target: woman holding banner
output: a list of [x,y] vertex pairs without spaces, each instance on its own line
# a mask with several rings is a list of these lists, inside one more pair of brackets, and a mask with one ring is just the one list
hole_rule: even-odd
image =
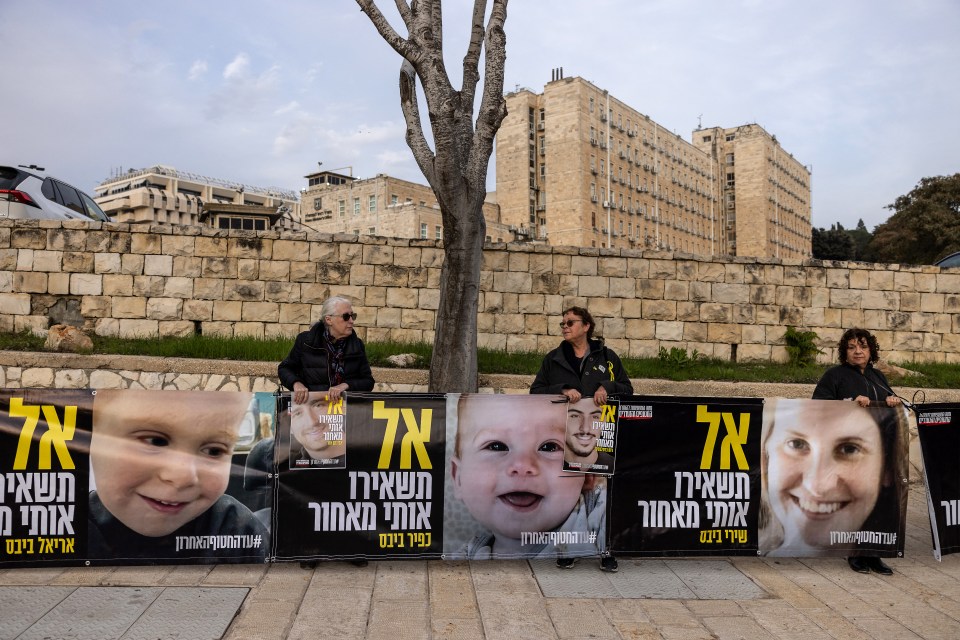
[[[563,312],[560,324],[563,340],[559,346],[546,355],[530,389],[530,394],[562,394],[570,403],[577,403],[583,398],[592,398],[596,406],[605,405],[609,395],[619,394],[628,395],[633,393],[633,387],[619,358],[612,350],[605,346],[602,337],[594,336],[595,321],[587,308],[572,306]],[[618,572],[618,562],[612,554],[602,554],[601,559],[601,571]],[[572,568],[575,562],[575,558],[557,558],[557,567]]]

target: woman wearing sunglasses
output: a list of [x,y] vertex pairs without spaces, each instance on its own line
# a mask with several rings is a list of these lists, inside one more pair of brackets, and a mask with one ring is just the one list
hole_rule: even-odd
[[326,391],[330,400],[337,400],[344,391],[371,391],[375,384],[362,340],[354,332],[354,323],[357,317],[349,300],[338,295],[324,301],[321,308],[322,318],[307,331],[299,334],[289,354],[278,366],[279,378],[284,387],[292,391],[295,405],[307,402],[309,391]]
[[[628,395],[633,393],[633,387],[619,358],[612,350],[605,346],[602,338],[594,336],[595,320],[586,308],[573,306],[564,311],[560,324],[563,340],[561,345],[547,354],[530,389],[530,394],[562,394],[571,403],[578,403],[582,398],[589,399],[598,407],[606,404],[609,395],[619,394]],[[601,571],[618,572],[618,561],[613,555],[603,551],[601,555]],[[558,557],[556,566],[566,569],[573,568],[576,558]]]

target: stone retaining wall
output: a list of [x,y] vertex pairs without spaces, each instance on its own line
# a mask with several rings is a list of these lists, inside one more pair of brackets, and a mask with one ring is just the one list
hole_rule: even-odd
[[[292,232],[226,231],[203,227],[39,221],[0,221],[0,331],[44,330],[53,322],[76,324],[101,335],[146,337],[202,334],[290,336],[318,320],[320,303],[331,294],[345,295],[354,301],[360,335],[369,340],[432,341],[443,248],[435,241]],[[877,334],[887,360],[895,362],[928,361],[960,362],[960,272],[928,267],[806,260],[731,258],[725,260],[651,251],[489,244],[484,251],[478,321],[480,346],[544,352],[560,343],[558,320],[563,309],[573,303],[590,307],[600,331],[619,354],[655,356],[660,347],[680,347],[718,358],[784,361],[783,335],[788,324],[818,332],[825,362],[834,359],[833,347],[845,327],[862,326]]]

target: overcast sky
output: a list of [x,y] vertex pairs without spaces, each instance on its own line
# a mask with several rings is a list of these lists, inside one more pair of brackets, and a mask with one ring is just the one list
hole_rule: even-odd
[[[118,171],[164,163],[184,171],[260,186],[299,190],[320,161],[329,170],[349,167],[360,178],[382,173],[425,183],[405,143],[397,92],[399,57],[384,43],[353,0],[198,0],[165,2],[0,0],[0,60],[4,60],[4,86],[0,96],[0,163],[35,164],[87,191]],[[813,225],[825,228],[838,221],[850,229],[862,218],[870,230],[891,215],[884,207],[912,189],[922,177],[960,172],[960,36],[960,1],[937,0],[511,0],[508,12],[506,90],[524,87],[540,92],[556,67],[594,83],[687,140],[700,121],[704,127],[759,123],[812,172]],[[470,0],[444,1],[448,69],[458,71],[468,28]],[[394,0],[379,0],[384,11],[393,10]],[[496,188],[491,165],[489,189]]]

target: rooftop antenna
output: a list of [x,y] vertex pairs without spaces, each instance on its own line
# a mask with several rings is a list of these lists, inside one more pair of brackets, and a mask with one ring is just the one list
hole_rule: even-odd
[[698,125],[697,129],[699,130],[702,129],[702,116],[703,114],[702,113],[698,115]]

